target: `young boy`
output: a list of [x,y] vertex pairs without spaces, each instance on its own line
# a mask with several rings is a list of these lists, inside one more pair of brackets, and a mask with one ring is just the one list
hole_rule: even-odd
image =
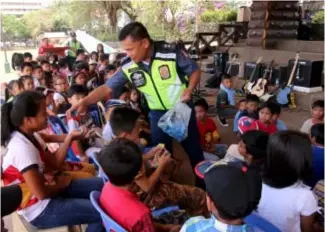
[[37,87],[45,87],[45,80],[43,71],[41,67],[41,66],[38,65],[33,68],[33,72],[34,86]]
[[121,100],[127,103],[127,105],[130,101],[130,98],[131,90],[125,86],[124,86],[121,88],[116,89],[113,91],[112,98]]
[[27,52],[26,52],[23,54],[24,62],[28,62],[28,63],[32,62],[32,58],[33,58],[31,53]]
[[20,76],[32,76],[33,71],[33,67],[31,63],[29,62],[24,62],[21,66],[21,72]]
[[[200,136],[200,140],[201,146],[204,152],[205,159],[208,160],[217,160],[220,158],[217,156],[213,154],[216,154],[216,144],[219,142],[220,138],[217,128],[214,121],[209,117],[207,116],[208,106],[208,105],[205,99],[201,98],[195,102],[195,110],[197,122],[197,126]],[[219,154],[221,156],[225,154]]]
[[142,167],[143,160],[140,148],[135,143],[130,140],[124,139],[116,139],[104,147],[99,154],[98,160],[103,170],[109,178],[109,182],[106,183],[102,190],[100,198],[100,204],[104,211],[126,230],[128,231],[139,232],[168,231],[172,229],[176,225],[162,225],[153,222],[150,209],[138,199],[137,195],[130,190],[138,174]]
[[261,176],[257,170],[248,167],[240,163],[230,163],[213,166],[204,174],[204,180],[206,184],[207,194],[207,206],[211,214],[210,218],[207,219],[201,216],[189,219],[183,226],[180,231],[184,232],[201,231],[199,232],[218,231],[238,231],[245,232],[252,231],[252,228],[244,222],[244,218],[256,210],[261,197],[262,183]]
[[[74,130],[77,129],[85,127],[92,131],[93,133],[95,128],[97,129],[94,121],[92,117],[89,115],[87,110],[84,112],[80,112],[80,116],[73,115],[69,118],[67,118],[67,123],[69,131],[69,132]],[[94,141],[90,139],[85,140],[81,142],[82,141],[75,141],[72,148],[73,148],[75,154],[77,154],[77,158],[78,158],[83,162],[88,162],[88,156],[91,156],[91,152],[95,150],[91,148],[94,146]],[[85,86],[81,85],[73,84],[68,90],[68,101],[71,105],[76,104],[80,101],[86,96],[87,96],[88,92],[87,88]]]
[[234,131],[237,135],[239,131],[238,129],[238,125],[239,115],[246,110],[246,99],[241,99],[238,103],[238,110],[234,118],[233,132]]
[[123,100],[111,99],[113,100],[109,100],[105,105],[105,114],[106,124],[103,130],[103,138],[104,138],[106,142],[110,142],[113,138],[114,137],[109,120],[110,122],[110,117],[113,110],[117,107],[123,107],[127,106],[126,102],[122,101]]
[[302,132],[309,134],[311,126],[318,123],[324,123],[324,100],[316,100],[312,105],[312,109],[311,114],[312,112],[312,117],[309,119],[305,121],[300,130]]
[[270,102],[266,102],[260,107],[259,112],[259,118],[256,122],[258,130],[260,130],[270,134],[277,132],[277,128],[275,123],[273,119],[273,117],[276,112],[277,103]]
[[[131,192],[136,193],[141,201],[145,201],[149,208],[160,208],[167,204],[172,205],[176,205],[187,210],[190,215],[206,215],[207,213],[204,191],[196,187],[181,185],[177,184],[168,180],[162,180],[162,176],[168,167],[168,163],[172,161],[168,152],[163,145],[159,145],[154,148],[144,155],[144,161],[140,170],[136,176],[133,183],[129,188]],[[114,135],[119,138],[127,138],[139,144],[139,131],[141,127],[140,114],[136,111],[127,107],[117,107],[112,111],[110,119],[110,124]],[[152,159],[158,165],[151,175],[147,176],[147,172],[149,170],[146,166],[147,161]]]
[[219,121],[222,126],[228,126],[227,119],[228,118],[232,118],[236,114],[235,103],[235,91],[232,87],[232,83],[231,78],[232,77],[227,74],[223,74],[222,76],[222,80],[219,91],[217,96],[216,107],[217,112],[218,116],[217,117]]
[[239,120],[240,118],[245,116],[253,119],[257,120],[259,116],[257,110],[259,102],[259,98],[255,95],[251,94],[247,94],[246,99],[246,108],[243,112],[239,114],[238,119]]
[[274,108],[273,106],[274,113],[272,117],[272,119],[276,125],[278,131],[288,130],[287,126],[285,124],[282,120],[279,119],[281,112],[281,106],[279,104],[275,103],[274,104]]
[[318,180],[324,179],[324,125],[323,123],[319,123],[312,126],[310,131],[310,135],[313,146],[313,155],[312,168],[313,173],[312,177],[308,183],[307,183],[310,187],[314,187]]
[[72,74],[69,69],[68,63],[66,58],[61,58],[58,60],[59,70],[59,74],[65,78],[66,78],[68,82],[69,81],[69,77],[70,78]]

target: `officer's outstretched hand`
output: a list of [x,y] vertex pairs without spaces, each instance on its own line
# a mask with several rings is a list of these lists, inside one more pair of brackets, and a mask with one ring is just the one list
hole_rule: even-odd
[[70,109],[66,111],[66,115],[67,117],[71,117],[72,115],[72,113],[76,112],[78,116],[79,115],[83,115],[85,111],[86,112],[87,112],[86,110],[87,108],[85,104],[84,105],[82,101],[79,102],[79,103],[72,105]]
[[186,103],[191,100],[192,90],[187,88],[183,91],[183,92],[181,96],[181,101],[184,103]]

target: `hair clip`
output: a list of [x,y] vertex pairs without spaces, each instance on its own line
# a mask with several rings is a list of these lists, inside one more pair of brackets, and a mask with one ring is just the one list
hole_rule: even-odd
[[244,167],[243,165],[242,170],[245,174],[248,170],[249,169],[245,166]]

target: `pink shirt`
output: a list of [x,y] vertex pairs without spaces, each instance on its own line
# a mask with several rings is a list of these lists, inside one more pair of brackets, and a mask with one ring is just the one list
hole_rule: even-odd
[[101,193],[100,200],[100,204],[103,210],[121,226],[128,231],[135,232],[151,232],[155,231],[151,217],[151,213],[148,207],[138,200],[137,196],[131,192],[113,185],[108,181],[103,188]]

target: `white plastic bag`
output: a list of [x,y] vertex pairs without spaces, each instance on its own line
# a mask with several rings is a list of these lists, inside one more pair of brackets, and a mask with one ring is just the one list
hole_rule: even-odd
[[182,141],[187,138],[188,132],[188,126],[191,114],[192,109],[186,104],[181,102],[177,102],[173,108],[169,110],[162,116],[158,122],[158,126],[166,133],[172,137],[179,141]]

